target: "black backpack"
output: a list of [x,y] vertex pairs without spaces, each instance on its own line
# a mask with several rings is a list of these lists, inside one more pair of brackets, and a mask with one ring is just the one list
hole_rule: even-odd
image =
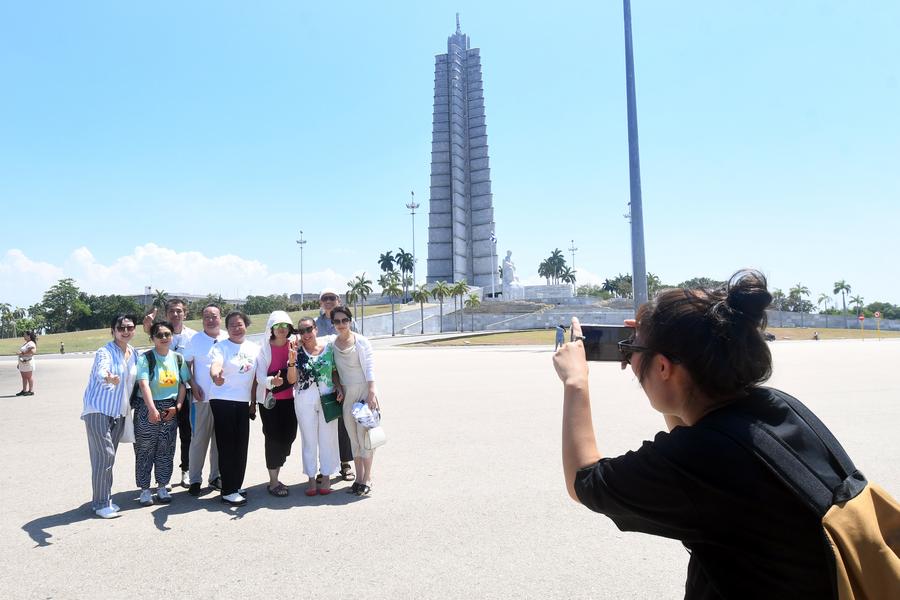
[[[139,381],[136,380],[130,397],[130,405],[133,409],[137,409],[144,404],[143,398],[139,386]],[[149,381],[153,381],[155,376],[156,364],[155,354],[152,350],[148,350],[142,355],[146,356],[148,363]],[[180,380],[183,363],[183,356],[179,353],[175,351],[179,380]]]

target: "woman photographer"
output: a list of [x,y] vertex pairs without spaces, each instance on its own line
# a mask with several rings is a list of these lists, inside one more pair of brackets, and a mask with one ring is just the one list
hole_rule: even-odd
[[644,443],[639,449],[617,457],[602,458],[597,449],[592,425],[586,361],[579,322],[573,318],[574,342],[564,345],[554,357],[555,368],[564,385],[563,432],[563,465],[569,496],[593,510],[607,515],[622,531],[637,531],[680,540],[690,552],[685,598],[833,598],[834,594],[834,559],[824,541],[822,522],[761,459],[718,426],[724,423],[765,423],[785,434],[781,442],[829,469],[829,452],[787,403],[791,399],[781,391],[759,386],[772,374],[771,354],[762,334],[766,323],[765,310],[771,300],[763,274],[755,271],[737,272],[720,290],[667,290],[638,309],[633,339],[619,344],[623,368],[629,364],[654,409],[662,413],[669,430]]

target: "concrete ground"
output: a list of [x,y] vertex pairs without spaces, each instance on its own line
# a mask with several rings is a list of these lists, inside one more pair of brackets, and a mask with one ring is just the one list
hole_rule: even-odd
[[[89,510],[90,470],[84,428],[79,416],[91,356],[37,357],[35,397],[13,397],[19,383],[13,360],[0,359],[0,406],[9,426],[0,437],[0,593],[5,598],[152,598],[171,594],[196,598],[681,598],[688,556],[678,542],[619,532],[607,519],[571,502],[564,489],[560,455],[561,386],[552,368],[550,348],[406,348],[376,341],[377,374],[389,443],[376,453],[373,495],[362,499],[342,493],[310,499],[304,496],[298,446],[282,474],[292,493],[284,500],[267,495],[260,422],[252,422],[247,479],[249,505],[227,509],[213,492],[196,499],[177,487],[172,505],[143,508],[136,503],[133,449],[121,444],[115,468],[114,499],[123,509],[123,517],[108,521],[94,518]],[[894,370],[900,362],[900,341],[774,342],[775,370],[771,383],[801,398],[828,424],[866,475],[900,497],[900,380]],[[651,409],[632,374],[600,362],[591,368],[595,426],[602,454],[614,455],[636,447],[662,427],[662,418]]]

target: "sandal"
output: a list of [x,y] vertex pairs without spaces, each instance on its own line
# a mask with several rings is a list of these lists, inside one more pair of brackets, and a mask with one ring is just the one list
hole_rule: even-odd
[[279,482],[273,487],[267,486],[267,491],[272,495],[278,497],[285,497],[289,495],[289,489],[285,485]]
[[355,478],[355,474],[351,470],[349,463],[342,463],[339,474],[344,481],[353,481]]

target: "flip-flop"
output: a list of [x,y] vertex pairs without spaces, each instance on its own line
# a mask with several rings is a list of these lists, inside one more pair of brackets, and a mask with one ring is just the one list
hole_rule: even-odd
[[328,495],[332,493],[332,490],[329,488],[319,488],[318,490],[318,494],[321,495]]
[[286,497],[289,493],[289,489],[283,484],[279,482],[276,486],[272,487],[267,486],[267,491],[272,495],[278,497]]
[[305,495],[310,497],[315,496],[316,496],[318,492],[316,488],[307,488],[305,491]]

